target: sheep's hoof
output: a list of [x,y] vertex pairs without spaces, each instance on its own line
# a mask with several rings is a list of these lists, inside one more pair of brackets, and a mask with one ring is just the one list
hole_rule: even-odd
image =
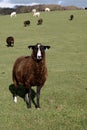
[[36,109],[39,110],[40,110],[40,106],[36,106]]
[[38,110],[40,110],[39,106],[37,109]]
[[31,109],[31,105],[27,104],[27,108],[30,109]]

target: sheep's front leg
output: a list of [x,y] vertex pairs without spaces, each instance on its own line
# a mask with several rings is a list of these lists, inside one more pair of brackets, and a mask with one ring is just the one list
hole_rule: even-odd
[[37,100],[37,108],[40,108],[40,93],[41,87],[39,86],[37,86],[37,94],[36,92]]
[[31,108],[31,88],[30,88],[28,93],[29,101],[28,108]]
[[27,88],[27,92],[25,96],[25,100],[28,108],[31,108],[31,86],[28,90]]

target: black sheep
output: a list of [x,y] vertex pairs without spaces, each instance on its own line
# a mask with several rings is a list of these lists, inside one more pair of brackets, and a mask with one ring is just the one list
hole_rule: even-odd
[[43,23],[43,19],[41,17],[39,20],[38,18],[38,22],[37,25],[41,25]]
[[74,19],[74,15],[70,15],[70,19],[68,20],[73,20]]
[[14,37],[10,36],[8,37],[7,37],[6,41],[7,43],[8,48],[9,47],[13,47],[14,45]]
[[29,26],[30,25],[30,21],[28,20],[26,21],[24,21],[24,27]]

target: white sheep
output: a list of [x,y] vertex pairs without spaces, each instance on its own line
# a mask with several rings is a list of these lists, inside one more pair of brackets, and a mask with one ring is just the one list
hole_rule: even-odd
[[36,9],[32,9],[33,14],[35,11],[36,13]]
[[45,12],[50,12],[50,8],[45,8]]
[[33,16],[38,17],[40,16],[40,12],[34,12]]
[[10,17],[11,17],[15,16],[16,18],[16,12],[12,12],[10,15]]

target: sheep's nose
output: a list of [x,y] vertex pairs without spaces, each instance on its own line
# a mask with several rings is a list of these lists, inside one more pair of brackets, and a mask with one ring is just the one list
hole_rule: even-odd
[[37,59],[40,60],[42,59],[42,56],[38,56]]

